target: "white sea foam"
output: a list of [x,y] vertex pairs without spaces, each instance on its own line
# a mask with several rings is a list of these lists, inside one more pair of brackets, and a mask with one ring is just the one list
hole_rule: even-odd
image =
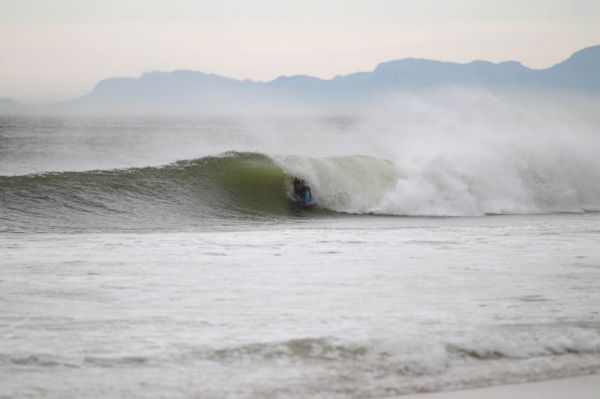
[[[517,213],[579,212],[600,210],[600,156],[600,119],[596,110],[581,99],[566,98],[552,103],[540,98],[496,97],[487,92],[456,90],[419,95],[406,95],[387,100],[385,104],[365,112],[358,123],[347,131],[330,134],[325,129],[320,143],[325,149],[314,148],[314,139],[308,146],[310,154],[367,154],[382,161],[359,165],[337,164],[305,160],[302,167],[296,159],[284,162],[283,167],[304,176],[317,187],[323,202],[333,209],[353,213],[367,212],[400,215],[471,215]],[[292,149],[304,148],[308,145],[294,142]],[[390,179],[396,179],[394,187],[390,189]]]
[[598,214],[447,218],[348,217],[328,219],[287,219],[268,226],[239,221],[237,230],[155,233],[47,234],[0,234],[0,246],[3,262],[0,277],[2,288],[0,373],[5,377],[0,394],[9,397],[128,397],[133,391],[141,397],[172,396],[199,396],[213,398],[285,397],[294,398],[375,398],[414,392],[454,389],[595,373],[600,371],[600,321],[597,308],[600,252],[597,245]]

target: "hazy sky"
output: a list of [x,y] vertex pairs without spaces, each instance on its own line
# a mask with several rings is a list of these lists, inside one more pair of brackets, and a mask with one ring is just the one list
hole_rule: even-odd
[[0,0],[0,97],[15,97],[18,101],[40,103],[68,99],[87,93],[100,79],[117,76],[137,76],[146,71],[159,70],[192,69],[238,78],[269,80],[283,74],[308,74],[325,78],[362,70],[371,70],[378,62],[407,57],[419,57],[462,62],[478,59],[497,61],[516,59],[531,67],[540,68],[551,66],[583,47],[600,44],[600,0],[305,0],[301,1],[263,0]]

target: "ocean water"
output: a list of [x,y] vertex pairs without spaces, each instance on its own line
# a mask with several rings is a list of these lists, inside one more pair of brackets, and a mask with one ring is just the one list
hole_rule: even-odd
[[[295,398],[380,398],[408,393],[447,390],[600,373],[600,163],[597,119],[556,112],[523,113],[494,101],[488,110],[478,96],[474,101],[485,106],[475,115],[460,103],[408,102],[391,118],[375,115],[249,118],[25,116],[0,116],[0,397],[62,398],[69,397]],[[315,210],[300,209],[290,198],[290,182],[295,175],[307,180],[321,206]]]

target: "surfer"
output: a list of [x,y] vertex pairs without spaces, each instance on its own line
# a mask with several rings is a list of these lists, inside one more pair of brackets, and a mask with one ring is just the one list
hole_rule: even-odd
[[297,201],[302,205],[306,207],[312,206],[316,204],[313,199],[310,187],[306,185],[304,181],[294,177],[293,186],[294,195]]

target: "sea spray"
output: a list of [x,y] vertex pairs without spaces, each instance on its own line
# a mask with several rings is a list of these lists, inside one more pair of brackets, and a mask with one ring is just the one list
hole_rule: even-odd
[[371,141],[372,151],[392,160],[402,173],[397,185],[373,211],[377,213],[407,215],[466,215],[595,211],[600,209],[600,159],[597,155],[600,145],[600,123],[593,99],[564,98],[564,102],[536,97],[497,96],[485,91],[456,89],[418,95],[408,94],[392,98],[372,109],[362,120],[357,130],[363,138],[369,135],[385,139]]

